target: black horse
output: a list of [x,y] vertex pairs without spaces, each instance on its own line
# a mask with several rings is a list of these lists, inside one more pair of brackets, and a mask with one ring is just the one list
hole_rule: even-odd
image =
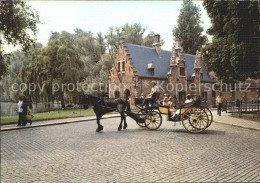
[[121,120],[120,124],[118,128],[119,131],[122,130],[122,122],[124,121],[124,126],[123,128],[125,129],[127,128],[126,117],[124,111],[127,109],[128,112],[130,112],[130,104],[125,100],[120,99],[110,100],[106,100],[99,98],[95,96],[89,95],[85,95],[84,104],[86,106],[93,106],[93,109],[96,115],[98,127],[95,131],[99,132],[104,129],[102,128],[104,127],[100,124],[100,120],[104,114],[115,111],[119,112],[121,116]]

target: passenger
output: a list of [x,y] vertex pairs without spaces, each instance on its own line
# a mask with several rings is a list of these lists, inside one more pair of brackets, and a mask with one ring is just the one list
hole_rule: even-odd
[[186,98],[185,103],[189,103],[193,102],[192,96],[191,95],[187,95]]
[[165,92],[164,97],[168,97],[170,96],[166,93]]
[[169,102],[168,97],[164,97],[163,101],[162,105],[163,103],[163,106],[169,106]]
[[[189,103],[193,102],[192,96],[188,94],[186,97],[186,99],[184,103]],[[180,110],[179,108],[176,112],[176,115],[180,115]]]
[[169,105],[170,117],[173,118],[174,118],[176,114],[176,110],[173,105],[173,97],[170,97],[169,100]]

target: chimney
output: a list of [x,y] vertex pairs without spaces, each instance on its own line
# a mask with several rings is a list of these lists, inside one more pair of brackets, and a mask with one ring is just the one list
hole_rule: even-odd
[[201,74],[200,72],[201,68],[200,61],[201,57],[201,53],[197,50],[196,53],[194,65],[194,76],[193,74],[194,78],[195,88],[195,93],[196,95],[200,95],[200,86]]
[[201,57],[201,51],[200,53],[197,49],[196,53],[194,65],[194,69],[201,69],[200,61]]
[[183,49],[181,45],[181,39],[178,34],[177,36],[176,34],[175,38],[174,47],[177,53],[182,52],[183,52]]
[[156,52],[159,57],[162,57],[161,51],[160,36],[161,35],[158,34],[154,35],[153,49],[154,48]]

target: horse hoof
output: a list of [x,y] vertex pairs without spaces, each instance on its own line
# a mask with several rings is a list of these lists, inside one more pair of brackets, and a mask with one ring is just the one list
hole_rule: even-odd
[[127,125],[122,128],[124,129],[128,128],[127,127]]
[[96,132],[99,132],[103,130],[103,126],[99,127],[97,130],[96,128]]
[[122,129],[123,128],[118,128],[118,131],[121,131]]

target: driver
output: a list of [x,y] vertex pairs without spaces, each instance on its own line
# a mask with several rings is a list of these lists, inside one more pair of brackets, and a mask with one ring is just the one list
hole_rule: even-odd
[[149,106],[149,102],[150,104],[154,99],[155,101],[155,97],[158,96],[155,94],[159,93],[159,89],[157,85],[156,87],[156,83],[155,81],[151,81],[150,84],[152,88],[151,87],[151,91],[146,97],[143,104],[144,105],[147,107]]

